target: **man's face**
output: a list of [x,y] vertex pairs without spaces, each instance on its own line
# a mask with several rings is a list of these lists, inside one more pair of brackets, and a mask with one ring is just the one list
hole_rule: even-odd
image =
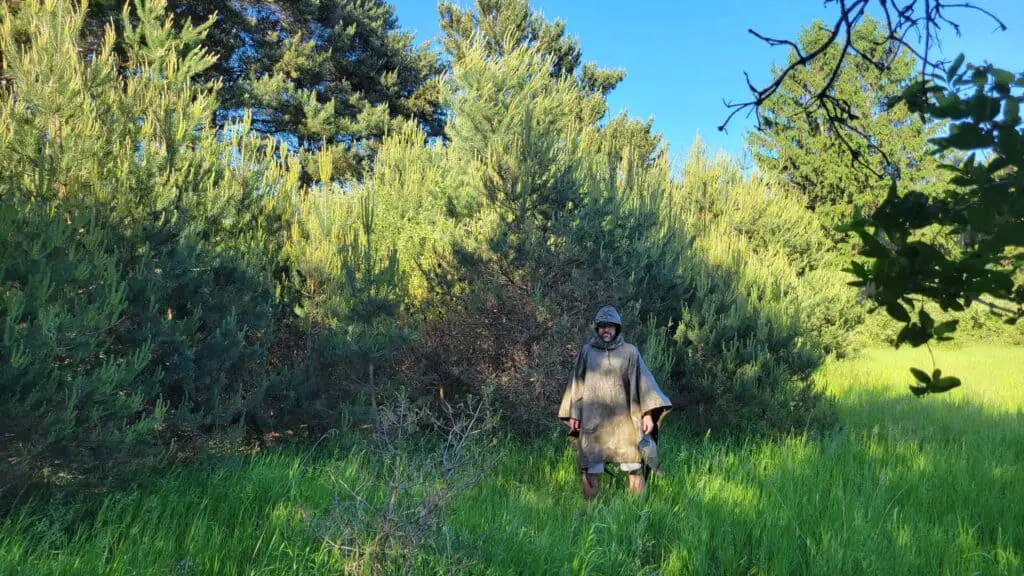
[[597,324],[597,330],[598,336],[605,342],[610,342],[615,339],[616,333],[616,326],[613,324]]

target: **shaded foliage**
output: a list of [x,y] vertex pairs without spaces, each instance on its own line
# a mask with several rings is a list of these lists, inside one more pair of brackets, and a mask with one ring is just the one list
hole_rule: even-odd
[[[325,239],[316,225],[336,214],[316,212],[316,195],[302,187],[299,157],[253,135],[246,121],[224,133],[215,125],[216,93],[193,82],[213,61],[198,44],[208,27],[167,27],[160,2],[138,4],[140,21],[123,29],[124,57],[117,57],[112,27],[96,54],[82,58],[78,43],[85,17],[63,3],[24,4],[18,14],[4,13],[4,75],[11,80],[0,110],[0,217],[5,260],[0,269],[0,375],[3,499],[11,498],[26,482],[96,483],[200,449],[206,442],[248,431],[260,440],[274,420],[289,426],[337,418],[339,403],[314,411],[312,402],[325,394],[325,385],[303,394],[326,377],[334,389],[347,390],[401,338],[394,301],[402,301],[395,259],[377,259],[371,248],[373,207],[348,200],[337,225],[343,233]],[[306,292],[303,280],[321,278],[332,293]],[[325,150],[319,175],[330,182],[331,150]],[[285,337],[316,333],[287,343],[277,338],[280,327]],[[292,358],[302,358],[307,372],[293,370]],[[168,51],[141,40],[161,37]],[[302,259],[311,240],[318,258]],[[16,40],[24,49],[10,50]]]
[[[953,175],[952,186],[935,199],[916,190],[900,193],[896,182],[878,210],[868,217],[852,222],[849,228],[864,241],[859,254],[870,260],[870,267],[854,261],[851,271],[866,294],[893,318],[904,324],[894,343],[919,346],[934,340],[948,340],[958,326],[956,318],[937,324],[922,303],[933,302],[944,311],[961,312],[978,301],[1006,319],[1006,324],[1015,325],[1024,315],[1024,200],[1021,193],[1024,182],[1024,129],[1019,112],[1024,86],[1024,77],[987,65],[960,69],[961,57],[947,73],[908,87],[893,103],[905,102],[917,114],[951,120],[949,133],[932,139],[937,154],[951,149],[970,154],[964,162],[944,165]],[[930,374],[914,368],[922,387],[913,389],[915,393],[942,392],[959,385],[958,379],[942,378],[937,367]],[[955,249],[944,250],[940,243],[914,237],[915,230],[937,225]]]
[[[878,2],[885,24],[883,42],[899,49],[872,53],[878,46],[857,35],[856,28],[869,20],[867,13],[871,0],[838,3],[839,13],[835,24],[822,30],[824,40],[806,52],[796,42],[753,34],[770,45],[792,48],[796,57],[763,89],[748,83],[753,99],[727,106],[734,109],[720,129],[724,129],[734,115],[747,107],[758,111],[758,129],[762,131],[761,110],[799,70],[837,53],[838,63],[808,88],[806,102],[822,111],[828,128],[843,142],[852,161],[881,178],[888,176],[889,190],[883,202],[866,218],[856,214],[839,229],[857,234],[859,259],[848,270],[858,278],[851,283],[864,289],[862,293],[904,326],[894,340],[896,346],[906,343],[917,346],[951,339],[960,322],[955,316],[977,302],[1013,327],[1024,315],[1020,230],[1024,217],[1020,199],[1021,134],[1019,117],[1021,75],[989,64],[964,66],[966,59],[962,54],[952,61],[937,60],[932,51],[941,29],[947,25],[960,34],[960,27],[950,14],[956,10],[977,12],[996,22],[1001,31],[1008,29],[995,13],[969,2],[953,4],[912,0],[902,3]],[[932,136],[932,153],[951,176],[947,185],[935,190],[920,182],[901,182],[895,173],[875,170],[863,151],[887,156],[884,137],[858,128],[859,113],[831,91],[838,79],[844,61],[860,59],[884,74],[899,69],[901,49],[912,51],[921,65],[918,81],[887,93],[887,112],[905,107],[925,123],[948,123],[949,132]],[[958,379],[943,378],[935,365],[931,371],[911,370],[922,385],[911,389],[917,395],[950,390],[960,385]],[[937,321],[927,309],[930,304],[955,317]]]
[[[78,54],[76,40],[83,17],[63,4],[29,5],[4,20],[21,19],[30,36],[27,50],[11,51],[11,24],[4,29],[5,74],[12,79],[12,91],[3,99],[1,145],[5,264],[2,272],[4,337],[3,432],[17,439],[8,446],[14,468],[51,469],[53,474],[107,473],[133,459],[160,457],[157,439],[226,428],[259,402],[267,384],[260,367],[273,332],[275,239],[282,220],[277,201],[267,190],[286,172],[267,152],[239,149],[242,141],[222,142],[204,127],[216,106],[211,96],[189,80],[212,60],[185,40],[202,37],[202,29],[187,28],[180,38],[182,53],[150,50],[133,39],[167,33],[156,16],[125,28],[129,65],[140,73],[121,79],[111,34],[88,64]],[[229,171],[228,153],[237,152],[238,168]]]

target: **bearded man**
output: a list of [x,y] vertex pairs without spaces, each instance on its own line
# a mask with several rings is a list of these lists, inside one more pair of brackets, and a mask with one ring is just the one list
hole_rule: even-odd
[[597,497],[606,462],[618,464],[621,470],[629,474],[629,490],[635,494],[643,493],[646,483],[639,444],[646,434],[656,439],[660,423],[672,406],[670,400],[661,390],[636,347],[624,341],[621,318],[613,306],[605,306],[597,313],[594,326],[596,334],[582,346],[576,359],[571,379],[564,393],[558,415],[569,427],[576,449],[585,500],[590,501]]

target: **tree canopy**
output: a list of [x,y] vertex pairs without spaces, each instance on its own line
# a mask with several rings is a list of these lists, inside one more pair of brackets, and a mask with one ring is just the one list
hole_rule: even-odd
[[[884,27],[876,20],[866,18],[853,32],[872,55],[879,58],[882,52],[893,51],[897,54],[889,67],[880,69],[861,58],[840,60],[840,47],[833,45],[807,66],[797,68],[788,74],[773,97],[762,105],[762,129],[747,134],[746,139],[762,172],[780,175],[786,183],[801,195],[827,228],[832,229],[850,219],[856,210],[872,213],[885,197],[889,185],[876,174],[888,174],[902,185],[935,193],[948,178],[939,168],[939,159],[928,152],[927,139],[937,134],[943,125],[912,114],[906,105],[886,107],[886,98],[902,90],[913,81],[916,59],[907,49],[886,41]],[[823,108],[807,106],[814,92],[838,66],[838,73],[827,90],[829,95],[849,107],[851,131],[872,135],[872,143],[838,132],[829,123]],[[799,40],[800,51],[812,52],[825,43],[828,37],[828,28],[820,19],[803,28]],[[871,170],[851,160],[850,147],[854,148]],[[788,63],[798,60],[798,50],[790,50]],[[778,75],[782,68],[776,67],[773,72]]]
[[[362,177],[392,119],[409,118],[419,123],[427,136],[439,136],[444,128],[441,76],[447,69],[438,52],[425,45],[415,46],[413,33],[401,29],[393,6],[383,0],[288,0],[277,2],[218,2],[207,0],[168,0],[167,16],[174,26],[212,21],[204,46],[217,60],[198,80],[220,82],[220,104],[215,119],[220,126],[239,118],[242,110],[251,110],[254,130],[286,140],[295,150],[318,151],[324,142],[335,144],[335,174],[342,179]],[[123,1],[99,0],[90,4],[84,32],[95,46],[103,35],[103,25],[111,20],[123,29],[124,19],[139,20],[141,5],[135,4],[129,12],[122,12]]]
[[625,71],[603,69],[592,63],[583,63],[579,42],[566,34],[565,22],[558,20],[549,22],[539,13],[532,10],[528,0],[475,0],[472,8],[462,9],[447,0],[440,5],[441,28],[445,35],[443,43],[447,51],[456,59],[463,56],[474,39],[478,39],[492,56],[504,56],[519,47],[527,47],[536,50],[538,54],[551,59],[551,76],[556,77],[573,76],[586,93],[606,95],[625,78]]

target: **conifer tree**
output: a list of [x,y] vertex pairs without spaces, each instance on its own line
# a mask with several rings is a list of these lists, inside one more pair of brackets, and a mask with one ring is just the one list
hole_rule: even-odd
[[[211,24],[173,26],[161,0],[141,0],[134,5],[138,19],[117,32],[111,27],[95,51],[85,57],[79,40],[85,16],[64,1],[24,3],[16,15],[0,6],[0,46],[4,51],[3,74],[10,84],[0,95],[0,280],[0,433],[17,441],[3,447],[0,478],[33,478],[49,467],[65,474],[101,480],[138,462],[155,463],[168,440],[221,431],[260,410],[267,384],[267,355],[277,313],[274,276],[289,199],[297,195],[298,169],[294,157],[254,141],[244,123],[224,137],[210,125],[217,106],[216,94],[193,80],[213,63],[201,43]],[[115,37],[125,54],[115,56]]]
[[[597,304],[612,302],[619,306],[638,344],[652,343],[656,370],[699,411],[701,424],[742,429],[765,430],[807,425],[829,415],[806,378],[828,350],[842,344],[843,331],[858,319],[855,307],[832,314],[833,304],[849,305],[853,295],[837,275],[813,275],[813,282],[804,282],[828,244],[812,217],[791,195],[744,176],[737,166],[698,158],[688,166],[682,184],[672,178],[665,157],[650,146],[648,125],[622,116],[602,127],[592,121],[604,104],[601,94],[589,94],[572,77],[545,75],[551,60],[525,44],[496,57],[477,37],[454,62],[456,88],[448,158],[453,173],[444,186],[469,191],[480,208],[466,217],[475,242],[459,239],[475,259],[465,258],[456,271],[471,279],[470,296],[446,307],[446,329],[481,334],[489,325],[476,319],[496,312],[489,294],[514,294],[523,288],[531,293],[531,304],[567,327],[585,325]],[[524,395],[527,369],[487,365],[484,349],[468,344],[442,355],[459,359],[461,373],[489,374],[499,369],[510,413],[529,420],[534,396]],[[520,310],[505,310],[497,331],[534,332],[538,323]],[[559,361],[540,352],[528,365],[535,381],[556,380],[556,374],[536,374]],[[563,350],[566,343],[544,333],[537,349]],[[488,334],[490,343],[512,340],[502,334]],[[419,178],[406,180],[406,186],[418,186]]]
[[626,71],[601,69],[596,64],[582,62],[582,54],[578,41],[566,35],[566,24],[561,21],[547,22],[542,15],[532,10],[528,0],[474,0],[473,9],[461,9],[450,2],[443,2],[439,7],[445,49],[457,60],[463,57],[474,39],[479,40],[491,56],[501,57],[520,47],[530,48],[537,54],[551,59],[550,74],[556,78],[564,76],[574,77],[586,93],[606,95],[624,79]]
[[[929,154],[927,140],[936,134],[942,125],[934,123],[925,124],[904,105],[886,108],[886,98],[900,91],[913,80],[916,59],[910,52],[886,42],[884,30],[876,21],[866,18],[854,32],[858,45],[877,52],[870,57],[881,58],[882,52],[899,50],[890,68],[880,71],[864,58],[845,58],[828,92],[836,106],[847,106],[857,118],[854,122],[855,129],[872,136],[878,150],[869,149],[867,143],[836,132],[829,126],[825,107],[810,98],[825,82],[839,62],[839,46],[832,46],[809,66],[796,68],[788,75],[777,92],[762,108],[762,130],[749,133],[746,138],[759,168],[764,172],[776,175],[804,198],[806,205],[818,215],[823,225],[831,230],[851,217],[856,209],[870,213],[885,198],[889,180],[878,175],[891,175],[904,184],[922,190],[938,190],[944,182],[937,159]],[[805,53],[813,51],[826,41],[829,31],[820,20],[802,29],[798,44]],[[848,145],[857,148],[860,162],[852,161]],[[791,63],[798,57],[792,51],[789,56]]]
[[[217,59],[198,79],[221,83],[217,121],[221,126],[239,118],[242,110],[251,110],[254,130],[284,139],[293,149],[315,153],[326,141],[335,151],[335,176],[343,180],[363,175],[392,119],[413,119],[420,124],[426,136],[439,136],[445,127],[440,76],[445,69],[439,54],[426,45],[414,46],[412,33],[401,29],[394,8],[384,0],[288,0],[281,2],[217,2],[209,0],[172,0],[167,4],[177,26],[215,19],[203,44]],[[121,27],[123,0],[100,0],[89,4],[89,24],[84,32],[96,43],[103,37],[103,25],[112,19]],[[318,159],[309,153],[304,160],[310,180]],[[139,16],[131,11],[130,20]]]
[[[291,417],[315,425],[329,423],[341,405],[365,395],[375,399],[377,383],[386,375],[387,364],[411,339],[401,313],[408,296],[408,277],[400,265],[398,249],[391,243],[378,241],[376,204],[371,190],[364,186],[357,187],[351,194],[337,194],[323,186],[306,194],[295,206],[298,216],[288,236],[283,253],[293,276],[291,280],[302,296],[293,309],[305,334],[305,348],[302,358],[275,377],[272,395],[282,402]],[[320,152],[319,184],[332,182],[329,150]]]

